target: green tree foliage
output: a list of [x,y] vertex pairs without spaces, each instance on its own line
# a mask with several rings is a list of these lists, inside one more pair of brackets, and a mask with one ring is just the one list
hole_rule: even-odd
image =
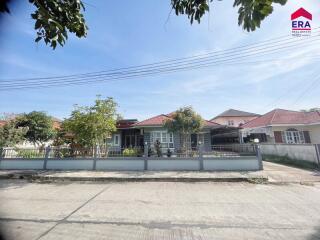
[[284,5],[286,4],[287,0],[235,0],[234,5],[232,6],[240,8],[238,10],[239,17],[238,15],[238,26],[242,25],[243,29],[249,32],[254,30],[255,32],[256,28],[260,28],[261,22],[262,21],[273,12],[273,3]]
[[203,125],[203,120],[201,116],[194,111],[192,107],[184,107],[179,109],[173,114],[172,119],[167,119],[169,120],[165,121],[164,125],[168,130],[170,132],[176,133],[180,133],[183,149],[186,149],[187,145],[186,147],[187,138],[190,137],[190,134],[199,132]]
[[82,146],[83,147],[105,146],[105,140],[110,137],[112,133],[116,131],[116,122],[118,118],[117,109],[117,104],[112,98],[102,99],[98,95],[98,97],[93,106],[75,106],[75,108],[72,112],[70,118],[65,120],[62,125],[63,131],[68,132],[68,134],[72,136],[74,143]]
[[[85,9],[83,1],[79,0],[30,0],[28,1],[36,7],[36,11],[30,15],[35,21],[35,29],[37,32],[36,42],[42,40],[54,49],[56,48],[57,44],[64,45],[68,37],[68,31],[75,34],[79,38],[86,36],[88,28],[86,24],[85,19],[82,13]],[[242,26],[247,31],[253,31],[260,27],[262,21],[273,12],[273,3],[284,5],[288,0],[234,0],[233,6],[238,8],[238,24]],[[201,19],[210,9],[210,3],[214,0],[171,0],[172,9],[175,11],[176,15],[186,15],[190,20],[191,24],[196,21],[200,24]],[[10,13],[8,6],[9,0],[2,0],[0,3],[0,13]]]
[[[273,12],[273,3],[284,5],[288,0],[235,0],[233,6],[238,8],[238,24],[244,28],[248,32],[256,30],[257,26],[259,28],[261,24],[261,21],[265,19],[269,15]],[[190,20],[191,24],[196,20],[199,24],[206,12],[209,12],[210,8],[210,2],[213,2],[213,0],[171,0],[172,7],[175,11],[176,15],[184,14],[187,15]]]
[[[42,40],[48,45],[48,44],[54,49],[56,48],[57,44],[64,45],[68,37],[68,32],[73,33],[80,38],[86,36],[88,28],[86,24],[85,19],[82,13],[85,9],[82,0],[29,0],[30,3],[34,5],[36,9],[30,16],[35,20],[35,25],[34,27],[37,32],[37,36],[35,39],[36,43]],[[10,13],[8,5],[9,0],[2,0],[0,4],[0,12]]]
[[15,120],[11,120],[1,127],[0,128],[0,148],[5,147],[12,147],[24,141],[25,139],[25,137],[24,137],[27,131],[27,128],[21,127],[17,127],[16,122]]
[[34,144],[42,144],[45,142],[53,139],[55,134],[55,131],[53,127],[53,122],[52,117],[48,116],[46,113],[38,111],[34,111],[27,114],[24,114],[17,117],[15,121],[18,128],[21,127],[26,128],[27,130],[25,134],[25,139],[33,143]]

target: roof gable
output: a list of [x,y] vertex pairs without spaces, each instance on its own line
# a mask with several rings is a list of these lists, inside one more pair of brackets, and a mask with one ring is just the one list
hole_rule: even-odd
[[213,120],[219,117],[253,117],[260,116],[259,114],[248,112],[243,111],[234,109],[229,109],[227,110],[222,113],[218,115],[212,119],[210,120]]

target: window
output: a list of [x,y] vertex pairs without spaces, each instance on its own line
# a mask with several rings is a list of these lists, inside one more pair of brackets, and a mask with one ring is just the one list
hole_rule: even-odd
[[157,140],[161,143],[161,147],[166,148],[172,148],[174,147],[173,140],[173,133],[168,133],[165,131],[154,131],[150,133],[150,140],[151,146],[152,148],[154,144]]
[[113,138],[113,145],[115,146],[119,146],[120,144],[120,135],[119,134],[115,134]]
[[232,120],[228,120],[227,126],[228,125],[229,126],[233,126],[234,125],[234,121]]
[[304,135],[303,131],[299,131],[295,129],[289,129],[285,131],[284,131],[282,135],[282,138],[283,142],[290,144],[300,144],[305,143]]

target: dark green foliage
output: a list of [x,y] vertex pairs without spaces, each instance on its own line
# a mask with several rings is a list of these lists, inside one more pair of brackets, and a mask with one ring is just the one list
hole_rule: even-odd
[[34,40],[37,42],[43,39],[45,43],[50,45],[55,50],[57,43],[63,46],[68,37],[67,31],[75,34],[78,37],[85,37],[87,33],[87,28],[84,17],[80,10],[85,10],[83,3],[79,0],[29,0],[30,3],[34,4],[37,9],[31,16],[35,21],[35,28],[37,31],[37,38]]
[[199,24],[203,15],[208,11],[209,11],[209,1],[212,2],[212,0],[171,0],[171,3],[172,7],[175,11],[176,15],[182,14],[186,14],[190,20],[191,25],[195,19]]
[[24,114],[16,118],[16,126],[19,127],[26,128],[27,130],[25,134],[25,139],[35,144],[42,144],[42,143],[53,139],[55,134],[55,131],[53,127],[53,121],[51,117],[46,114],[47,113],[36,111],[34,111],[27,114]]
[[16,125],[16,121],[14,120],[10,120],[12,121],[8,121],[4,126],[0,127],[0,147],[12,147],[24,141],[25,139],[25,137],[24,136],[27,131],[27,128],[21,127],[17,127]]
[[260,27],[262,21],[269,15],[273,12],[273,8],[272,4],[275,3],[283,5],[286,4],[287,0],[235,0],[233,7],[239,7],[238,12],[239,14],[238,18],[238,22],[239,26],[242,25],[243,29],[244,29],[249,32],[251,31],[255,31],[256,29]]

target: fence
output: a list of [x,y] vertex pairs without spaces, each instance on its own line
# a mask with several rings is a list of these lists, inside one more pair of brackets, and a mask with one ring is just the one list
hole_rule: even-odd
[[320,145],[318,144],[315,145],[311,144],[261,144],[261,154],[269,155],[282,156],[286,156],[292,159],[297,160],[312,162],[317,164],[320,165]]
[[[73,170],[77,169],[82,170],[140,170],[173,170],[177,171],[184,170],[205,170],[209,171],[214,170],[257,170],[262,169],[261,157],[254,152],[250,152],[243,147],[224,148],[221,146],[213,146],[212,151],[204,152],[201,147],[196,150],[178,150],[166,154],[150,152],[149,148],[146,146],[143,148],[131,148],[123,149],[119,148],[107,149],[96,149],[98,148],[82,149],[61,147],[57,148],[27,149],[3,149],[1,154],[0,169],[38,169]],[[255,148],[249,148],[253,151]]]

